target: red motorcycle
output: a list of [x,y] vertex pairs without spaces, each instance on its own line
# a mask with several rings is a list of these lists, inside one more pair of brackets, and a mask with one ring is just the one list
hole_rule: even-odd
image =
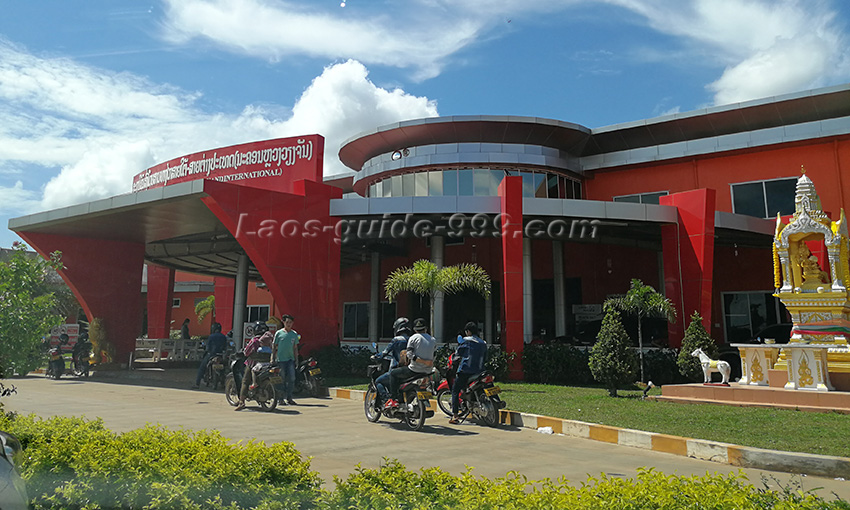
[[[462,390],[459,395],[459,417],[462,421],[471,415],[483,424],[493,427],[497,426],[499,421],[499,410],[505,407],[506,403],[499,398],[500,388],[494,384],[494,376],[485,370],[469,380],[467,387]],[[451,354],[448,359],[445,371],[445,377],[437,388],[436,397],[439,408],[448,416],[452,417],[451,398],[451,392],[456,376],[457,366],[460,362],[458,354]]]

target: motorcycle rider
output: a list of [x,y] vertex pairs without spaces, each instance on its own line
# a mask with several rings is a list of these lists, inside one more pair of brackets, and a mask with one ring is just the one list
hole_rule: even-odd
[[459,424],[459,394],[468,384],[471,377],[484,371],[484,365],[487,348],[486,343],[478,336],[479,330],[475,323],[470,321],[464,327],[465,336],[459,339],[458,346],[456,352],[460,360],[452,389],[452,417],[448,423],[453,424]]
[[383,359],[389,357],[390,361],[389,370],[376,379],[376,386],[380,400],[386,402],[389,397],[389,392],[388,387],[390,383],[390,371],[398,367],[402,350],[406,349],[408,341],[412,333],[410,326],[410,321],[405,317],[398,317],[393,325],[394,337],[391,342],[381,353],[374,356],[374,359]]
[[253,326],[253,330],[255,335],[245,346],[243,351],[246,357],[245,364],[245,371],[241,385],[238,405],[233,410],[240,411],[246,407],[245,403],[249,388],[253,381],[253,368],[256,363],[259,356],[255,356],[263,347],[268,348],[269,352],[272,340],[272,336],[268,329],[268,326],[262,321],[257,321]]
[[224,352],[227,342],[227,338],[221,333],[222,327],[220,323],[216,322],[211,325],[211,333],[207,339],[206,344],[206,352],[199,365],[196,377],[196,381],[192,387],[194,389],[198,389],[207,366],[212,358]]
[[420,374],[430,374],[432,369],[436,344],[435,339],[427,333],[427,325],[425,319],[417,318],[413,325],[414,334],[409,338],[406,349],[402,352],[410,364],[401,366],[390,371],[390,397],[384,408],[398,408],[399,390],[402,381],[412,378]]

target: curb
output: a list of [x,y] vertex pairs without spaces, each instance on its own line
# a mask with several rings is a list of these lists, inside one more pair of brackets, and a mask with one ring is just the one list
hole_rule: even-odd
[[[825,477],[850,479],[850,458],[770,450],[724,443],[621,428],[505,410],[500,410],[500,423],[515,426],[539,430],[545,427],[551,428],[552,433],[576,438],[592,440],[721,463],[743,468],[749,468]],[[329,397],[363,401],[366,391],[337,388],[328,388]]]

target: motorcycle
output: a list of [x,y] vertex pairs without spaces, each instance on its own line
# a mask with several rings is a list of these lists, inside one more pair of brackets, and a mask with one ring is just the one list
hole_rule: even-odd
[[72,352],[71,368],[74,375],[80,377],[89,377],[90,373],[92,346],[91,342],[84,340],[78,340],[73,349]]
[[225,351],[214,356],[207,363],[203,376],[203,381],[206,387],[213,386],[213,390],[217,390],[219,386],[224,387],[226,378],[225,365],[230,358],[234,348],[233,342],[229,342]]
[[431,374],[426,375],[418,374],[413,378],[403,381],[400,387],[402,397],[398,408],[384,409],[385,402],[381,399],[376,386],[376,379],[389,370],[389,360],[373,356],[373,362],[368,365],[367,374],[370,379],[369,387],[366,393],[364,401],[364,409],[366,417],[369,422],[375,423],[379,421],[382,415],[389,419],[399,419],[413,430],[421,430],[427,418],[433,417],[434,411],[430,409],[430,400],[433,396],[433,385],[432,376],[437,370],[433,368]]
[[[275,387],[283,382],[280,373],[280,368],[267,363],[261,363],[262,368],[256,375],[256,388],[247,390],[246,400],[255,400],[263,411],[271,412],[277,407],[279,400]],[[243,377],[251,377],[245,370],[245,356],[240,352],[234,354],[230,360],[228,373],[225,378],[224,388],[226,401],[232,406],[237,406],[239,402],[239,395]]]
[[[499,410],[505,407],[506,403],[497,395],[502,391],[499,387],[494,385],[494,376],[485,371],[469,379],[468,386],[459,393],[459,417],[462,421],[472,415],[485,425],[493,427],[497,426],[499,422]],[[445,377],[438,386],[436,394],[437,403],[442,412],[448,416],[452,417],[451,393],[460,359],[455,353],[448,357]]]
[[321,370],[318,366],[318,362],[313,357],[308,357],[300,362],[296,370],[295,393],[312,396],[317,398],[320,394],[322,383]]
[[59,379],[65,372],[65,361],[61,349],[61,345],[56,345],[58,346],[48,348],[48,357],[49,359],[46,372],[46,376],[49,378]]

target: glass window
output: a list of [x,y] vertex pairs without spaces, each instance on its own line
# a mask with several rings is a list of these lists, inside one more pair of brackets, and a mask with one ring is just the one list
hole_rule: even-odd
[[727,343],[744,343],[748,342],[761,332],[765,327],[779,323],[779,303],[770,292],[742,292],[740,293],[726,293],[722,294],[723,302],[723,312]]
[[474,191],[473,184],[473,171],[470,169],[463,169],[458,171],[458,196],[472,196]]
[[547,193],[546,174],[539,172],[534,172],[534,196],[537,198],[547,198]]
[[490,175],[491,173],[489,169],[473,169],[474,195],[479,196],[486,196],[490,194]]
[[655,192],[621,196],[613,197],[613,202],[643,203],[644,204],[659,204],[659,198],[668,194],[667,190],[662,192]]
[[547,174],[546,179],[547,177],[548,198],[563,198],[559,193],[558,180],[558,176],[554,174]]
[[343,338],[350,339],[368,339],[368,334],[369,312],[368,303],[364,302],[362,303],[345,303],[343,315]]
[[572,181],[573,190],[573,194],[575,199],[579,199],[583,198],[582,187],[582,183],[578,181]]
[[621,196],[613,197],[613,201],[616,202],[639,203],[640,203],[640,196],[638,195],[628,195],[626,196]]
[[382,189],[381,196],[384,197],[388,197],[392,196],[392,187],[391,180],[384,179],[386,180],[381,181],[382,185]]
[[498,188],[501,182],[505,175],[504,170],[491,170],[490,173],[490,193],[489,191],[490,196],[498,196]]
[[386,339],[391,339],[395,336],[392,330],[392,325],[397,317],[396,314],[396,303],[380,302],[380,312],[379,323],[381,328],[380,337]]
[[791,178],[764,182],[765,193],[767,202],[767,217],[775,217],[777,213],[784,216],[793,214],[795,210],[796,178]]
[[519,172],[523,180],[522,193],[523,197],[534,197],[534,181],[533,172],[528,171]]
[[443,179],[442,172],[438,171],[432,171],[428,172],[429,180],[429,196],[441,196],[443,193]]
[[255,305],[246,307],[246,321],[251,323],[259,321],[268,321],[269,315],[270,305]]
[[370,186],[368,190],[368,196],[370,197],[374,197],[376,196],[377,188],[378,183],[375,183]]
[[402,178],[402,196],[414,196],[415,180],[415,174],[405,174],[401,176]]
[[428,196],[428,190],[429,178],[428,173],[424,172],[420,172],[415,174],[415,196]]
[[392,187],[391,197],[399,197],[403,196],[402,189],[402,176],[393,176],[391,179]]
[[558,177],[559,193],[559,197],[562,198],[570,199],[574,198],[573,191],[572,182],[564,177]]
[[457,170],[444,170],[443,173],[443,195],[448,196],[456,196],[458,193]]
[[760,218],[766,218],[766,209],[763,184],[762,182],[756,182],[752,183],[738,184],[731,186],[733,198],[733,213],[748,215]]

